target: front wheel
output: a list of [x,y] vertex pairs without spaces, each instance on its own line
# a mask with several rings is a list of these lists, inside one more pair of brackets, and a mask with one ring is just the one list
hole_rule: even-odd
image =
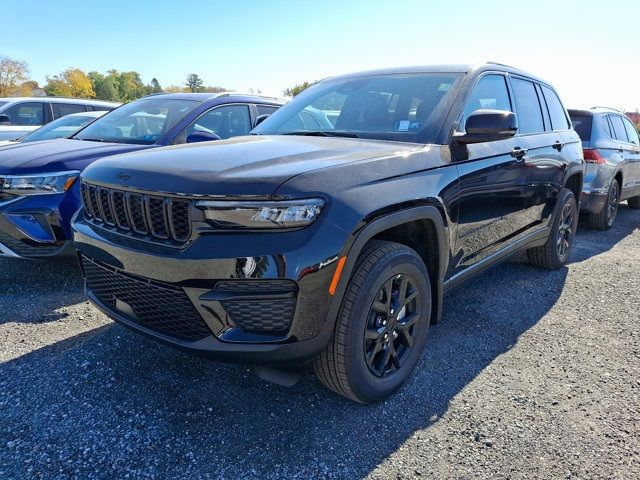
[[530,263],[537,267],[552,270],[558,269],[565,265],[568,261],[575,236],[578,222],[578,215],[577,204],[574,195],[571,190],[563,187],[558,196],[558,202],[557,209],[552,222],[551,231],[544,245],[532,248],[527,250],[527,256]]
[[356,267],[345,293],[332,338],[324,352],[314,362],[314,369],[317,376],[324,385],[339,394],[357,402],[366,404],[381,401],[399,389],[415,369],[425,344],[431,311],[431,291],[426,267],[417,253],[409,247],[395,243],[375,240],[368,243],[356,263]]

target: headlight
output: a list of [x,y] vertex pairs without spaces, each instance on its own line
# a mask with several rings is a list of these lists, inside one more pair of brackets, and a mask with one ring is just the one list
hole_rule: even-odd
[[324,200],[316,198],[290,201],[268,201],[264,202],[238,201],[231,202],[225,201],[199,201],[196,205],[204,211],[204,215],[208,222],[218,228],[255,229],[270,229],[303,227],[312,223],[319,215],[324,205]]
[[49,194],[66,192],[73,184],[78,177],[80,171],[68,171],[66,172],[60,172],[44,174],[0,176],[0,190],[15,195]]

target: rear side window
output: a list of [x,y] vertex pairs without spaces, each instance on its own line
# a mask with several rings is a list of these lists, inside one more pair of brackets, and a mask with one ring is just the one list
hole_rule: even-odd
[[466,120],[474,111],[484,109],[489,109],[513,111],[506,83],[505,77],[501,75],[486,75],[479,80],[475,86],[466,104],[460,124],[459,130],[464,132],[464,127]]
[[582,141],[590,141],[591,137],[592,126],[593,118],[591,115],[575,114],[571,114],[571,121],[574,129],[578,134]]
[[86,111],[85,106],[81,104],[79,104],[51,103],[52,107],[54,119],[57,119],[64,116],[75,113],[80,113]]
[[544,126],[542,113],[539,100],[533,83],[532,82],[516,78],[512,78],[512,82],[517,110],[519,129],[519,133],[524,134],[528,134],[544,132]]
[[638,145],[640,144],[638,136],[638,132],[633,124],[627,118],[623,117],[621,117],[623,120],[629,142]]
[[9,107],[4,111],[2,113],[9,116],[11,125],[18,126],[43,126],[44,112],[43,103],[37,102],[25,102],[23,103],[19,103]]
[[622,117],[615,115],[609,115],[609,119],[610,119],[613,130],[614,136],[616,139],[624,142],[628,142],[628,140]]
[[600,118],[602,126],[604,132],[608,137],[613,138],[613,134],[611,130],[610,123],[606,115],[605,115]]
[[276,111],[279,108],[275,106],[265,105],[257,104],[259,105],[256,105],[258,113],[258,115],[263,115],[267,114],[267,115],[271,114]]
[[565,130],[569,128],[569,125],[564,108],[555,92],[546,86],[542,85],[543,94],[547,104],[553,130]]

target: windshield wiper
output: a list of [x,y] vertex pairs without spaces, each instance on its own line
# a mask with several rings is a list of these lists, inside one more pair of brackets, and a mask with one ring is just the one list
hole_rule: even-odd
[[75,140],[88,141],[97,142],[110,143],[112,143],[108,141],[103,139],[97,138],[86,138],[70,137]]
[[337,131],[321,131],[323,130],[311,131],[302,130],[300,131],[291,131],[282,133],[282,135],[291,135],[310,136],[333,137],[358,138],[358,135],[354,133]]

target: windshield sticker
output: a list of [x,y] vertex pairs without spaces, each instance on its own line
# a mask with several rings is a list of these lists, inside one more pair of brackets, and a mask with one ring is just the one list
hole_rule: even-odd
[[423,125],[423,122],[406,120],[398,121],[395,125],[396,130],[400,132],[406,132],[412,130],[416,130],[420,129]]

